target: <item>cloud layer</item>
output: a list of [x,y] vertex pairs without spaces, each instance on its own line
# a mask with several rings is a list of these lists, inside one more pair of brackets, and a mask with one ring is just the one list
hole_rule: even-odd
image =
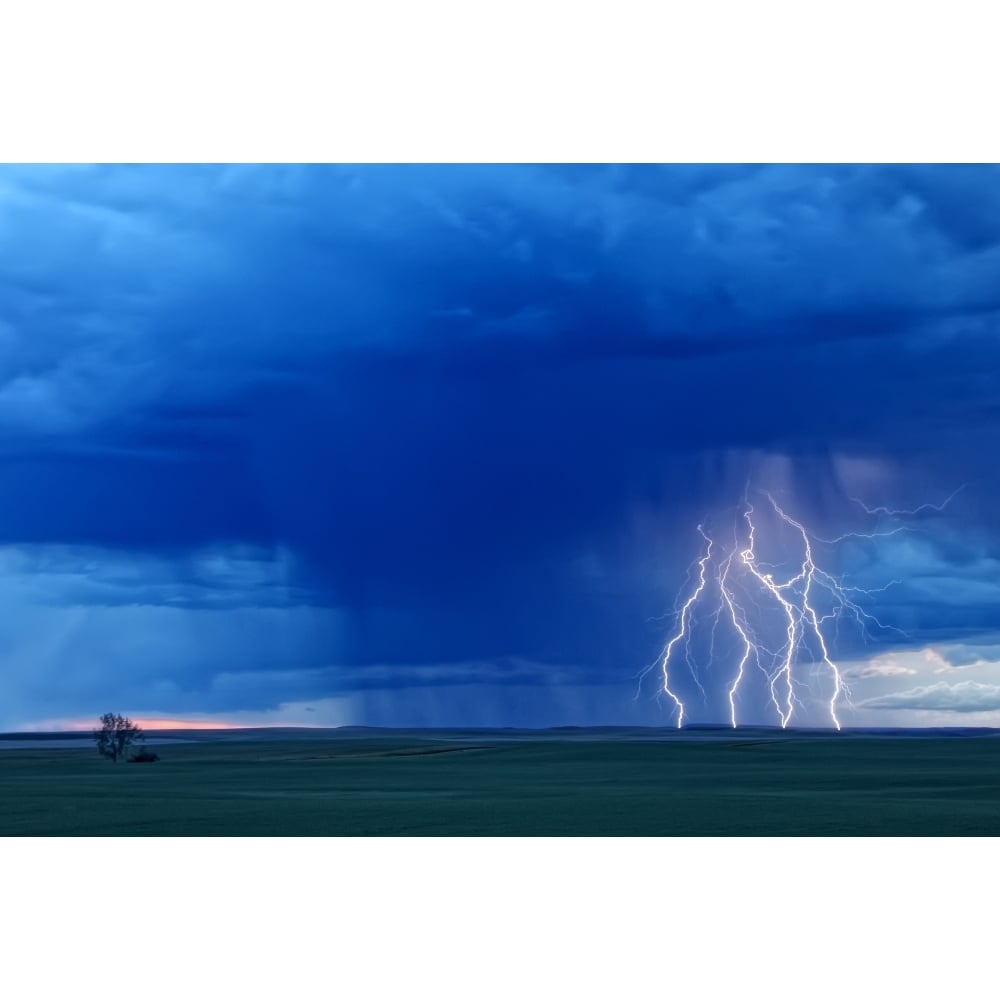
[[[356,721],[460,717],[481,689],[499,723],[657,720],[663,707],[632,696],[636,674],[657,653],[705,511],[721,520],[751,480],[781,490],[821,536],[872,524],[858,504],[916,507],[968,484],[942,517],[930,512],[877,543],[852,540],[825,554],[834,568],[874,591],[872,612],[894,628],[871,639],[889,648],[983,643],[996,630],[1000,549],[1000,419],[1000,175],[995,167],[811,166],[428,166],[223,166],[7,167],[0,171],[0,497],[3,589],[24,614],[6,625],[7,727],[121,697],[144,711],[245,711],[354,691]],[[58,660],[62,686],[44,668],[45,629],[85,620]],[[842,634],[837,651],[848,659],[865,656],[860,636]],[[509,663],[532,663],[531,680],[503,673]],[[260,680],[235,689],[222,679],[245,673]],[[276,628],[282,641],[244,642]]]
[[964,681],[952,684],[944,682],[897,692],[864,702],[861,707],[876,709],[905,709],[925,711],[939,711],[963,713],[1000,710],[1000,685],[985,684],[972,681]]

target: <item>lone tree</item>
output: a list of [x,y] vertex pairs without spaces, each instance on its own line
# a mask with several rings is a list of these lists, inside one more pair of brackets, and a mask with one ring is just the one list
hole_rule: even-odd
[[115,762],[124,755],[127,748],[136,740],[142,738],[141,729],[126,717],[119,714],[107,713],[100,718],[101,727],[92,731],[99,753]]

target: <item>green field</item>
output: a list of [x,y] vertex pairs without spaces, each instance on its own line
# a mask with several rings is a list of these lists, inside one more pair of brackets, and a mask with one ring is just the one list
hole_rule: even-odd
[[659,739],[527,737],[504,739],[488,733],[445,738],[416,734],[391,734],[335,738],[207,739],[155,748],[163,758],[156,764],[111,764],[91,749],[0,749],[0,835],[123,835],[411,835],[1000,835],[1000,738],[890,738],[867,737]]

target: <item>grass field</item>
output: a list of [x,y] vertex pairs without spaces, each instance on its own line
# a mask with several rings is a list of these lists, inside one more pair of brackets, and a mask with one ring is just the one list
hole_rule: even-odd
[[651,739],[531,737],[507,740],[489,732],[444,738],[412,732],[332,738],[206,739],[157,747],[162,759],[153,765],[111,764],[90,748],[0,749],[0,834],[10,836],[267,835],[1000,835],[1000,739],[984,737],[870,738],[866,736],[770,738]]

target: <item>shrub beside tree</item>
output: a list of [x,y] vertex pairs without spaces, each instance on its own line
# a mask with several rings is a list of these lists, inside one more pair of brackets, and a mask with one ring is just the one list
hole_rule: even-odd
[[100,718],[100,728],[93,730],[93,736],[99,753],[115,762],[126,753],[127,749],[138,739],[142,738],[142,730],[124,715],[107,713]]

